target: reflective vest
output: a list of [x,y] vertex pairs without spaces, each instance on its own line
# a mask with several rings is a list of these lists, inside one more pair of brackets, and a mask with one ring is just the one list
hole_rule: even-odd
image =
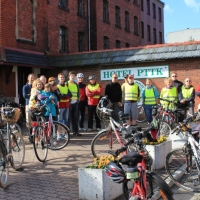
[[68,83],[68,87],[70,91],[72,94],[71,100],[78,100],[78,88],[77,84],[73,83],[72,84],[69,80]]
[[156,100],[154,92],[154,89],[152,88],[148,89],[145,89],[145,99],[144,104],[147,105],[155,105],[156,104]]
[[[65,86],[62,86],[58,84],[57,87],[58,87],[61,94],[68,94],[68,88],[65,84]],[[66,99],[60,99],[60,102],[68,102],[69,100],[70,99],[64,100]]]
[[181,89],[182,91],[183,100],[184,100],[188,99],[191,95],[194,89],[193,87],[187,88],[189,89],[185,88],[184,84]]
[[[94,86],[90,84],[88,84],[88,89],[92,92],[98,89],[99,88],[99,84],[97,84]],[[100,98],[100,95],[96,95],[91,98]]]
[[137,101],[138,97],[138,86],[135,82],[133,85],[125,84],[125,101],[128,100],[130,100]]
[[[176,101],[177,103],[178,99],[178,96],[176,87],[173,87],[169,89],[167,88],[163,88],[161,91],[160,97],[164,99],[170,100],[172,101]],[[162,104],[164,108],[165,108],[169,107],[167,108],[171,109],[175,108],[175,105],[172,103],[169,104],[169,102],[163,101],[161,101],[161,105]]]

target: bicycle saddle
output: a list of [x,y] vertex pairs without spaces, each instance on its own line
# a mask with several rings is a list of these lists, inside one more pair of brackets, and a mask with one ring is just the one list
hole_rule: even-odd
[[134,150],[130,152],[126,155],[125,155],[119,159],[119,163],[120,162],[123,164],[134,166],[138,164],[138,163],[142,161],[143,157],[143,156],[139,154],[139,153]]
[[131,116],[127,113],[121,113],[123,114],[119,113],[119,117],[121,121],[123,119],[127,119],[127,118]]

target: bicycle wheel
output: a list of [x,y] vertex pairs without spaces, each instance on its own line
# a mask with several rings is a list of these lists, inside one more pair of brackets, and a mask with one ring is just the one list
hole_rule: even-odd
[[34,151],[37,158],[40,162],[44,162],[46,160],[48,152],[48,148],[47,139],[45,133],[45,131],[43,127],[40,126],[36,128],[35,135],[33,137],[33,141]]
[[22,165],[24,161],[25,155],[25,143],[22,135],[18,132],[12,132],[11,135],[11,151],[13,158],[13,160],[11,164],[13,168],[13,169],[18,170]]
[[[152,172],[146,172],[146,176],[147,196],[147,200],[154,199],[174,200],[173,199],[173,194],[171,190],[164,180],[161,178],[156,174]],[[138,199],[140,198],[131,196],[132,191],[134,186],[134,181],[132,180],[125,180],[127,181],[123,183],[122,187],[124,195],[126,200],[134,199],[135,200],[140,200]]]
[[11,131],[12,132],[16,131],[20,133],[22,136],[22,131],[20,126],[16,123],[14,125],[10,125]]
[[0,185],[2,188],[6,188],[8,184],[8,178],[9,174],[8,165],[6,161],[6,158],[2,155],[4,154],[0,153]]
[[146,121],[146,117],[145,113],[144,108],[141,104],[139,107],[138,105],[138,117],[136,121],[140,123],[141,123]]
[[177,186],[182,188],[188,191],[193,192],[200,192],[200,187],[198,177],[198,173],[197,169],[195,165],[194,159],[192,159],[192,157],[189,151],[186,151],[182,148],[178,149],[176,149],[169,153],[166,157],[165,167],[168,174],[172,180]]
[[[92,155],[96,158],[100,159],[100,156],[105,156],[109,155],[108,150],[116,151],[116,150],[120,148],[120,145],[118,141],[115,133],[113,132],[115,131],[110,132],[107,130],[103,130],[97,134],[92,141],[91,146]],[[122,143],[125,143],[125,139],[123,139],[121,138]]]
[[159,127],[159,136],[167,137],[168,138],[171,132],[171,128],[168,123],[164,122],[166,121],[161,121]]
[[[70,138],[70,132],[68,127],[63,124],[62,123],[53,121],[53,126],[52,124],[51,130],[50,145],[48,147],[49,149],[54,150],[59,150],[65,147],[66,147],[69,142]],[[48,121],[45,125],[47,126],[48,125]]]

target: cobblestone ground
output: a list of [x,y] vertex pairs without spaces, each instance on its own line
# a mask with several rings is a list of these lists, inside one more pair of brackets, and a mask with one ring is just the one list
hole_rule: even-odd
[[26,144],[25,160],[23,166],[23,171],[14,171],[10,166],[9,171],[9,186],[5,189],[0,188],[0,195],[1,199],[8,200],[13,200],[17,199],[24,200],[40,199],[53,200],[53,199],[60,200],[73,200],[71,199],[78,200],[78,167],[85,166],[94,161],[90,150],[90,144],[92,139],[97,132],[92,133],[83,133],[83,137],[72,137],[68,145],[64,149],[57,151],[48,150],[47,162],[43,163],[39,162],[35,156],[34,153],[33,145],[28,142],[27,136],[24,137]]

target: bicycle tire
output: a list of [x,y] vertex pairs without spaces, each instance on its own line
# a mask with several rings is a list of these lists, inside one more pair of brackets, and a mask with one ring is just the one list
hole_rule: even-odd
[[22,135],[18,132],[12,132],[11,135],[11,151],[13,158],[11,165],[12,165],[13,169],[17,170],[21,168],[24,161],[25,155],[25,143]]
[[[52,150],[59,150],[64,148],[65,147],[66,147],[70,140],[70,133],[69,128],[65,125],[59,122],[53,121],[53,124],[51,132],[50,141],[50,145],[48,145],[48,148]],[[47,127],[48,123],[48,122],[46,122],[45,124]]]
[[135,120],[139,123],[145,122],[147,118],[146,117],[144,109],[144,108],[142,105],[137,107],[138,116],[139,117]]
[[[152,197],[156,199],[162,199],[173,200],[173,194],[171,190],[164,180],[158,175],[153,172],[147,171],[146,170],[147,190],[147,200],[153,199],[152,198]],[[137,199],[137,196],[136,198],[132,196],[131,198],[131,193],[134,186],[134,181],[132,180],[126,180],[122,185],[123,193],[124,195],[126,200],[129,200],[133,198]]]
[[44,127],[38,126],[36,129],[35,133],[33,137],[33,141],[34,151],[37,158],[40,162],[45,162],[46,158],[47,158],[48,150],[48,144],[47,139],[45,133]]
[[159,127],[159,136],[167,137],[167,139],[168,139],[171,132],[171,128],[169,124],[167,122],[163,121],[161,121]]
[[[110,150],[115,151],[121,147],[114,132],[115,131],[110,132],[107,130],[105,129],[101,131],[93,138],[91,145],[91,147],[92,155],[99,160],[100,156],[105,156],[109,155],[108,150]],[[126,141],[125,139],[121,138],[122,143],[125,143]],[[111,143],[111,138],[112,140],[112,146]],[[112,134],[112,139],[111,137]]]
[[[198,173],[196,168],[194,166],[191,153],[187,152],[185,152],[184,148],[177,148],[179,149],[175,149],[166,155],[165,168],[168,174],[171,179],[177,186],[182,188],[185,190],[192,192],[200,192],[200,185],[194,185],[195,181],[196,180],[191,177],[197,176]],[[186,164],[188,161],[188,168],[186,167],[187,165]]]
[[[5,188],[7,187],[8,183],[9,172],[8,167],[8,162],[7,164],[6,159],[5,157],[4,159],[2,154],[0,154],[0,164],[1,162],[0,169],[0,187]],[[2,164],[3,163],[5,164]]]

